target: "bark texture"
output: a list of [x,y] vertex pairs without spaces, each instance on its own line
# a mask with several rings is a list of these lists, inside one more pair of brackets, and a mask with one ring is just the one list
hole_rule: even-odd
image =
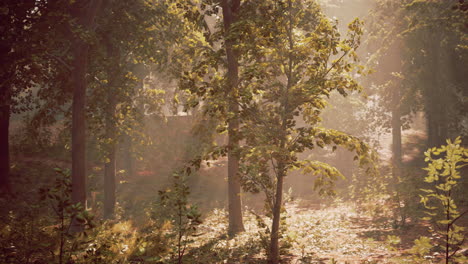
[[271,233],[270,241],[270,245],[268,257],[268,264],[275,264],[279,263],[279,231],[282,205],[283,201],[283,183],[285,172],[284,165],[280,164],[279,163],[278,168],[277,182],[276,189],[275,198],[273,212],[273,217]]
[[[423,96],[425,100],[425,111],[427,123],[428,147],[439,147],[445,144],[446,139],[450,137],[449,129],[450,115],[454,115],[451,105],[455,103],[455,100],[450,100],[450,94],[453,92],[447,84],[447,80],[446,77],[447,73],[443,74],[445,64],[443,60],[445,55],[443,49],[438,41],[429,41],[429,51],[431,55],[428,59],[427,64],[428,69],[425,78],[426,82]],[[442,33],[438,30],[433,30],[428,35],[429,38],[438,39],[442,37]]]
[[401,120],[400,101],[401,103],[400,86],[394,88],[393,93],[393,98],[392,121],[392,150],[394,167],[400,168],[402,161],[402,134],[401,129],[402,127]]
[[[281,214],[283,203],[283,184],[284,178],[287,174],[287,159],[284,154],[277,158],[276,177],[276,191],[273,203],[273,215],[270,242],[270,246],[268,254],[268,264],[278,264],[280,261],[279,248],[280,228]],[[288,64],[286,78],[287,76],[287,83],[281,99],[281,124],[279,134],[280,136],[279,149],[283,151],[288,152],[286,145],[287,141],[288,127],[289,103],[289,95],[291,88],[296,82],[295,73],[293,72],[294,58],[290,52],[288,56]],[[289,11],[288,14],[289,20],[287,32],[288,36],[289,48],[291,52],[294,48],[292,13],[292,2],[288,0],[288,7]]]
[[10,178],[10,166],[9,143],[9,134],[10,112],[10,106],[8,103],[0,106],[0,195],[7,194],[11,193]]
[[[86,75],[88,67],[89,44],[77,34],[74,38],[73,45],[73,61],[72,84],[73,92],[72,115],[72,203],[76,204],[79,203],[86,208],[86,159],[85,150],[86,136],[85,132],[86,128],[85,118],[86,112],[86,86],[87,88]],[[71,11],[71,15],[80,29],[88,31],[93,30],[95,18],[102,3],[102,0],[89,0],[87,1],[76,1],[72,6]],[[75,221],[71,231],[78,231],[84,228]]]
[[107,44],[107,52],[108,57],[111,62],[108,69],[109,84],[107,94],[106,123],[106,137],[109,141],[107,148],[107,159],[105,164],[104,193],[104,217],[107,219],[113,218],[116,200],[115,191],[116,193],[116,146],[117,142],[116,133],[116,106],[117,100],[116,95],[118,87],[120,73],[119,68],[120,59],[119,52],[110,41]]
[[[109,219],[113,218],[114,214],[116,199],[115,193],[116,189],[115,174],[116,176],[116,148],[115,143],[111,143],[108,147],[107,163],[106,161],[105,166],[104,191],[104,218]],[[110,132],[106,135],[111,138],[115,138],[115,134],[114,131]]]
[[401,91],[399,84],[392,90],[392,120],[391,124],[392,128],[392,174],[395,191],[396,206],[399,210],[394,212],[394,219],[395,223],[399,220],[402,227],[406,221],[406,216],[404,208],[401,205],[401,200],[400,191],[398,186],[400,182],[402,170],[402,133],[401,110]]
[[242,216],[241,193],[241,188],[240,179],[238,174],[239,166],[239,157],[236,148],[239,144],[239,141],[236,134],[239,128],[239,121],[238,116],[239,108],[236,100],[238,81],[238,57],[233,48],[234,40],[228,36],[231,29],[231,26],[236,20],[240,5],[240,0],[223,0],[221,3],[223,11],[223,18],[225,34],[225,43],[228,66],[227,78],[228,82],[228,87],[227,92],[229,100],[229,107],[228,111],[234,115],[228,122],[228,144],[229,148],[228,153],[228,200],[229,222],[228,232],[229,236],[233,236],[238,233],[244,231]]

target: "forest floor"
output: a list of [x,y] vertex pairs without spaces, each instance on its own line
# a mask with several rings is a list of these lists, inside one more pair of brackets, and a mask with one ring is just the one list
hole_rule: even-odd
[[[403,228],[393,229],[392,220],[384,205],[371,205],[381,211],[372,215],[358,210],[356,204],[345,202],[336,202],[321,205],[308,200],[297,200],[286,203],[282,226],[286,228],[282,230],[283,238],[282,263],[298,264],[302,263],[329,264],[385,264],[414,263],[423,264],[440,263],[441,257],[436,251],[424,256],[426,260],[416,260],[410,250],[414,245],[414,241],[422,235],[434,239],[428,231],[428,223],[420,221],[408,221]],[[200,264],[230,263],[235,264],[246,263],[256,264],[265,263],[266,253],[269,237],[268,229],[271,225],[268,218],[257,210],[245,208],[243,220],[246,231],[231,239],[226,236],[227,230],[227,212],[223,209],[207,209],[203,216],[203,222],[197,229],[197,235],[190,238],[183,263]],[[26,161],[28,166],[19,164],[18,168],[14,168],[15,174],[16,186],[21,186],[22,200],[32,202],[37,196],[37,190],[30,186],[42,186],[53,178],[50,173],[41,173],[52,165],[57,166],[58,162],[51,164],[31,159]],[[138,225],[128,224],[134,234],[140,227],[136,220],[130,217],[133,223]],[[130,263],[156,263],[149,261],[142,261],[130,259]],[[461,252],[466,255],[468,251],[468,241]],[[30,177],[19,177],[20,173]],[[141,211],[142,206],[135,206]],[[143,192],[141,188],[136,189]],[[465,222],[462,226],[467,226]]]
[[[282,231],[284,235],[283,242],[284,249],[283,258],[283,263],[363,264],[382,263],[438,263],[440,259],[437,253],[425,256],[426,260],[414,260],[409,250],[414,244],[414,240],[420,236],[430,236],[426,223],[409,223],[404,229],[396,229],[392,228],[391,222],[384,218],[378,219],[357,212],[352,204],[340,203],[321,209],[303,202],[293,202],[286,206],[286,215],[287,229]],[[187,263],[264,263],[266,251],[263,246],[267,244],[268,237],[266,229],[270,224],[266,218],[257,216],[253,211],[247,211],[244,216],[244,223],[246,231],[232,239],[224,237],[227,228],[226,212],[222,210],[215,210],[205,218],[204,222],[199,228],[200,233],[191,244],[186,257]]]

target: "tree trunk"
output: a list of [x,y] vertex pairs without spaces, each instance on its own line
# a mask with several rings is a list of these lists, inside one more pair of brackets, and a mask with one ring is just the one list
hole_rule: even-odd
[[[10,176],[10,166],[9,143],[9,133],[10,111],[10,106],[8,102],[10,100],[5,100],[6,104],[0,106],[0,195],[7,194],[11,193]],[[6,89],[4,86],[2,89]]]
[[393,98],[392,121],[392,146],[393,162],[396,168],[400,168],[402,161],[402,134],[401,129],[402,125],[401,122],[400,99],[401,99],[400,92],[400,87],[398,86],[393,89]]
[[[276,190],[273,207],[273,218],[270,239],[270,247],[268,255],[268,264],[278,264],[280,260],[279,251],[279,239],[280,237],[279,230],[281,218],[281,212],[283,200],[283,181],[287,171],[287,159],[286,161],[283,152],[277,160],[276,177],[277,181]],[[294,59],[291,52],[294,48],[292,13],[292,0],[288,1],[288,12],[289,22],[287,31],[288,35],[289,49],[287,75],[287,83],[281,101],[281,123],[279,149],[285,153],[289,153],[287,146],[288,125],[289,105],[289,93],[291,88],[296,82],[293,71],[293,67]]]
[[279,264],[279,229],[281,217],[282,201],[283,197],[283,181],[285,173],[284,165],[278,164],[278,170],[277,181],[275,198],[273,212],[273,220],[272,222],[270,246],[268,257],[268,264]]
[[106,139],[110,140],[107,147],[107,157],[105,165],[104,192],[104,218],[109,219],[113,218],[116,200],[115,194],[116,188],[116,184],[115,180],[116,176],[116,139],[115,112],[116,100],[114,91],[110,90],[108,92],[108,120],[106,120]]
[[[277,161],[276,177],[277,182],[272,215],[273,213],[272,225],[270,239],[270,247],[268,255],[268,264],[278,264],[280,260],[279,251],[279,231],[281,216],[281,212],[283,200],[283,181],[287,171],[287,164],[282,153]],[[288,57],[287,80],[286,88],[282,96],[281,105],[282,112],[281,115],[281,123],[279,149],[288,153],[290,153],[286,146],[287,142],[288,129],[289,93],[291,88],[295,82],[293,71],[293,63],[294,59],[290,51]],[[292,1],[288,1],[288,10],[289,24],[287,29],[289,46],[289,51],[294,50],[292,15]]]
[[[14,66],[13,69],[5,69],[5,71],[0,72],[0,82],[2,83],[0,86],[0,196],[4,194],[8,195],[11,193],[10,172],[10,164],[9,141],[9,131],[11,104],[11,82],[7,81],[14,72]],[[13,47],[4,42],[0,42],[0,56],[7,61],[2,63],[8,63],[8,56]],[[6,25],[8,26],[8,22]]]
[[108,160],[105,164],[105,168],[104,191],[104,218],[109,219],[113,218],[116,200],[115,195],[116,185],[115,181],[116,167],[116,158],[115,160],[116,153],[116,149],[115,144],[112,143],[109,147]]
[[234,23],[237,15],[240,4],[240,0],[223,0],[221,3],[223,11],[223,18],[225,33],[225,42],[228,65],[228,70],[227,74],[228,86],[227,92],[229,100],[229,107],[228,111],[233,114],[233,117],[229,119],[228,124],[228,196],[229,223],[228,232],[229,236],[233,236],[238,233],[244,231],[242,217],[241,194],[241,188],[240,179],[238,174],[239,164],[239,157],[236,149],[239,145],[239,141],[236,134],[239,128],[239,122],[238,115],[239,109],[237,104],[238,68],[238,58],[233,48],[234,42],[232,39],[227,37],[231,29],[231,24]]
[[394,88],[392,92],[392,105],[393,103],[392,115],[392,173],[395,191],[396,206],[399,210],[394,213],[394,218],[395,224],[399,217],[401,219],[400,223],[404,226],[405,218],[404,214],[400,205],[401,201],[400,192],[398,186],[400,182],[401,173],[402,157],[402,136],[401,113],[400,106],[401,102],[400,87],[398,83]]
[[[231,237],[238,233],[244,231],[243,221],[242,216],[241,193],[241,186],[240,179],[238,174],[239,166],[239,159],[238,154],[234,148],[239,145],[239,141],[235,139],[236,135],[235,134],[239,127],[239,123],[238,120],[231,120],[228,125],[229,125],[228,134],[229,132],[228,147],[229,145],[228,160],[228,182],[229,216],[229,225],[228,232]],[[231,107],[231,111],[237,110],[236,107]]]
[[444,144],[448,136],[448,105],[448,91],[445,90],[446,83],[443,82],[444,78],[443,74],[441,74],[441,65],[443,62],[441,58],[441,50],[440,43],[435,39],[440,39],[441,33],[436,30],[429,33],[431,39],[428,44],[430,52],[430,59],[428,60],[427,73],[427,81],[425,109],[427,121],[428,139],[428,147],[439,147]]
[[[86,163],[85,148],[86,136],[85,132],[86,128],[85,120],[86,110],[86,74],[88,66],[88,62],[89,44],[78,36],[75,36],[73,47],[73,63],[72,82],[73,92],[72,115],[72,204],[80,203],[86,209]],[[91,30],[96,16],[102,1],[100,0],[91,0],[87,1],[79,1],[74,3],[71,9],[72,18],[76,19],[77,25],[85,30]],[[76,221],[73,221],[72,232],[83,230],[83,226]]]
[[[107,93],[106,125],[106,138],[109,142],[106,147],[107,148],[105,168],[104,189],[104,218],[109,219],[113,218],[116,199],[115,195],[116,187],[115,179],[116,177],[116,128],[116,119],[115,115],[116,107],[116,97],[118,82],[120,74],[119,69],[120,58],[119,53],[110,41],[107,44],[108,59],[112,61],[108,69],[108,73],[109,83]],[[108,40],[110,40],[109,36]]]
[[133,163],[132,149],[133,147],[132,139],[131,135],[125,135],[123,141],[123,158],[124,168],[126,173],[126,177],[130,178],[134,176],[135,175]]

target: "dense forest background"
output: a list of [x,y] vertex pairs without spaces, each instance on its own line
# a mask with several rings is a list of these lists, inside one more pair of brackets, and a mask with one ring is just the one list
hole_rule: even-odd
[[468,191],[468,2],[459,0],[79,0],[1,0],[0,9],[0,263],[273,263],[467,263]]

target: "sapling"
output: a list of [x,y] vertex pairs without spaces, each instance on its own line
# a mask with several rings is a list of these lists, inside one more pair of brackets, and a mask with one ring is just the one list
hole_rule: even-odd
[[427,175],[424,181],[430,184],[431,189],[421,189],[424,194],[420,195],[421,201],[426,209],[426,213],[428,216],[423,219],[427,220],[431,220],[434,225],[433,231],[442,237],[442,244],[444,248],[445,263],[449,263],[452,259],[465,257],[456,255],[465,240],[464,227],[459,225],[460,220],[468,211],[460,212],[454,200],[454,195],[457,190],[457,187],[462,178],[460,169],[468,164],[468,149],[461,146],[462,142],[459,136],[453,142],[447,139],[447,144],[438,148],[434,147],[425,151],[425,160],[429,165],[425,168]]
[[169,211],[169,216],[172,223],[173,223],[175,240],[173,252],[176,254],[176,263],[180,264],[183,263],[183,258],[185,254],[187,247],[190,242],[190,237],[194,235],[198,227],[201,223],[201,216],[196,205],[189,205],[188,198],[190,191],[186,177],[189,171],[185,170],[182,172],[175,172],[173,175],[173,181],[172,190],[169,189],[159,192],[161,203],[161,205]]
[[[78,238],[80,235],[87,236],[86,231],[93,228],[92,217],[83,207],[81,204],[73,204],[71,200],[71,179],[69,170],[64,170],[57,168],[55,170],[57,177],[53,185],[39,190],[40,199],[48,203],[54,214],[54,221],[59,223],[53,227],[58,236],[59,246],[57,256],[59,264],[68,263],[73,253],[77,251],[80,244]],[[71,232],[72,222],[76,221],[85,227],[84,232],[76,233]]]

